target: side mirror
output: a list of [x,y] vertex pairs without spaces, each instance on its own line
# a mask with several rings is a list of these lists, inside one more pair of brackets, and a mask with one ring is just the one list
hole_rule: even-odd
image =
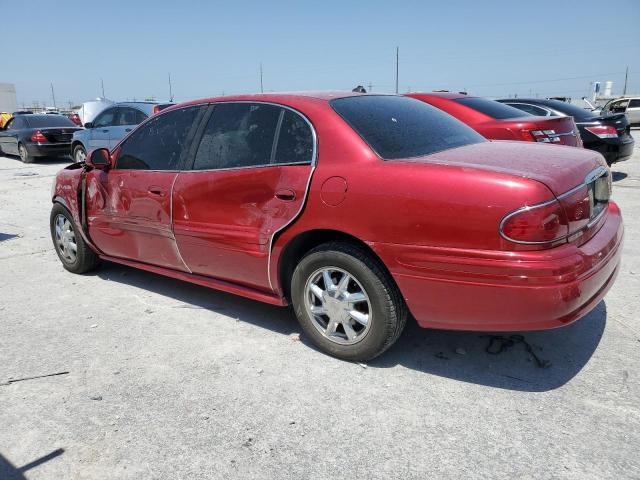
[[87,122],[84,124],[84,128],[89,129],[93,128],[94,127],[93,122]]
[[108,170],[111,166],[111,157],[108,149],[104,148],[100,148],[92,151],[86,156],[85,163],[89,166],[99,170]]

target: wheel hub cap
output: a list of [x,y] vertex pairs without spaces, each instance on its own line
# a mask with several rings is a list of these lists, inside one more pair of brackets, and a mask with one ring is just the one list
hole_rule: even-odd
[[75,233],[71,223],[64,215],[58,214],[54,220],[56,243],[56,247],[61,256],[66,262],[71,263],[75,262],[77,255],[77,247]]
[[323,336],[336,343],[347,345],[356,343],[364,338],[370,329],[371,321],[371,305],[368,295],[358,280],[351,273],[336,267],[326,267],[318,270],[309,277],[305,287],[306,309],[315,327]]

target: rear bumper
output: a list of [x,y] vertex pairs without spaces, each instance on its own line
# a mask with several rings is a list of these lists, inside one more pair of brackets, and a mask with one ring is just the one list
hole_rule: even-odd
[[548,329],[564,326],[582,317],[600,302],[614,282],[619,268],[623,235],[622,219],[618,207],[612,201],[605,221],[600,230],[581,246],[567,244],[544,251],[514,252],[494,252],[374,243],[370,244],[389,268],[401,291],[411,312],[422,327],[478,331],[518,331]]
[[25,143],[26,148],[30,155],[35,157],[44,156],[56,156],[69,155],[71,147],[71,143],[70,142],[66,143],[53,143],[49,144],[41,143]]
[[635,143],[634,139],[630,135],[622,138],[608,139],[603,139],[599,142],[595,144],[585,144],[585,147],[597,151],[603,155],[609,165],[618,162],[626,160],[632,156]]

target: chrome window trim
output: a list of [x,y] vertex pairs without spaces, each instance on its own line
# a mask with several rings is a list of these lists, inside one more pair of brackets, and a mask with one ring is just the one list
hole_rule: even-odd
[[603,209],[597,216],[589,220],[588,224],[580,230],[572,233],[567,233],[566,235],[550,241],[524,241],[512,239],[503,233],[503,226],[510,218],[520,213],[544,207],[571,195],[580,189],[585,187],[597,179],[608,173],[606,167],[600,166],[587,174],[583,182],[564,193],[549,200],[538,204],[522,207],[506,214],[501,220],[499,224],[499,235],[504,239],[514,243],[528,245],[542,245],[555,243],[575,235],[582,230],[588,228],[597,222],[602,216],[607,209]]
[[313,150],[312,148],[311,164],[307,161],[303,162],[296,162],[284,164],[276,163],[271,163],[256,165],[236,167],[201,170],[190,169],[184,171],[193,172],[219,171],[241,169],[252,168],[266,166],[291,165],[308,165],[315,166],[317,161],[317,137],[315,128],[309,119],[300,111],[286,105],[272,102],[256,100],[230,100],[228,101],[218,101],[205,104],[214,106],[216,105],[234,103],[244,103],[269,105],[288,110],[298,115],[306,122],[310,129],[312,134]]

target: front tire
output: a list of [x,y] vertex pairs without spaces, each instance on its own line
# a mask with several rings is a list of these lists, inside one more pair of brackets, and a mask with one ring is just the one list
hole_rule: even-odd
[[395,283],[379,261],[361,248],[347,243],[331,242],[312,249],[300,262],[293,273],[291,291],[294,309],[299,322],[307,335],[322,351],[341,359],[351,361],[368,361],[383,353],[398,339],[406,323],[407,313],[406,306]]
[[54,203],[50,217],[50,228],[52,238],[56,252],[65,269],[73,273],[84,273],[93,270],[102,262],[96,253],[92,251],[84,241],[69,211],[59,203]]
[[78,145],[74,148],[73,153],[73,158],[74,162],[80,163],[85,162],[86,158],[86,151],[82,145]]
[[29,153],[25,146],[21,143],[19,144],[18,145],[18,150],[20,158],[23,163],[33,163],[35,158],[31,155]]

